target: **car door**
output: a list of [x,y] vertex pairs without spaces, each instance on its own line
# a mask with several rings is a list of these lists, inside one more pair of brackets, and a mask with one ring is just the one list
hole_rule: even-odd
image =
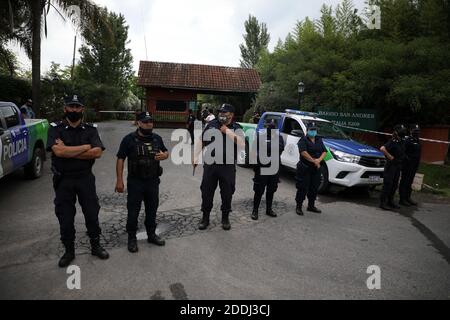
[[3,117],[2,108],[0,108],[0,178],[12,172],[13,168],[11,159],[7,156],[11,142],[11,137],[8,130],[6,128]]
[[300,130],[299,132],[303,132],[302,128],[300,124],[297,119],[287,116],[286,115],[281,132],[285,143],[285,147],[284,151],[281,156],[281,162],[282,164],[291,168],[296,169],[296,166],[299,160],[299,154],[297,145],[299,140],[302,137],[291,134],[293,130]]
[[9,136],[5,140],[7,148],[3,147],[5,151],[3,155],[5,161],[9,161],[8,168],[12,166],[11,171],[23,166],[28,163],[28,130],[26,126],[22,126],[20,122],[20,118],[17,109],[11,106],[1,107],[1,109],[6,128],[9,132]]

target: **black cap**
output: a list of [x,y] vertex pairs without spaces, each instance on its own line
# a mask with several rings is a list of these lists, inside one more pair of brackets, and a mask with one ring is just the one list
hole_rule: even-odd
[[153,118],[150,112],[146,111],[142,112],[140,112],[137,116],[137,120],[140,121],[153,121]]
[[306,126],[307,129],[317,129],[317,126],[315,122],[308,122]]
[[222,112],[229,112],[233,113],[235,112],[235,108],[230,104],[223,104],[218,111],[219,113]]
[[64,101],[65,105],[78,105],[84,107],[84,105],[82,101],[78,95],[74,94],[75,95],[68,96],[64,98]]

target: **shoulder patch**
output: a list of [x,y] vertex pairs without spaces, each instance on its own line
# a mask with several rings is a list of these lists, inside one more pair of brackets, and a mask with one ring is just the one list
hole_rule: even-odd
[[64,123],[61,121],[57,121],[59,122],[52,122],[49,124],[53,127],[57,127],[62,125]]
[[97,124],[93,123],[85,123],[85,125],[91,127],[96,128],[99,126]]

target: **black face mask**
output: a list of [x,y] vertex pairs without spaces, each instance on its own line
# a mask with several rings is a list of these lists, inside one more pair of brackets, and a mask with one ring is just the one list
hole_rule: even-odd
[[81,119],[83,115],[82,112],[77,112],[74,111],[70,112],[66,112],[65,114],[67,119],[71,122],[76,122]]
[[152,130],[154,129],[147,129],[139,128],[140,133],[144,136],[149,136],[152,134]]

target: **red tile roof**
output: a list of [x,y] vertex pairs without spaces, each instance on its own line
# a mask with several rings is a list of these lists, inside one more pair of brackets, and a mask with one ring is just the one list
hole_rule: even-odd
[[212,91],[235,92],[248,92],[250,93],[257,92],[261,85],[261,80],[256,70],[251,69],[217,66],[189,64],[158,62],[150,61],[141,61],[138,76],[138,85],[148,87],[179,88],[186,89]]

